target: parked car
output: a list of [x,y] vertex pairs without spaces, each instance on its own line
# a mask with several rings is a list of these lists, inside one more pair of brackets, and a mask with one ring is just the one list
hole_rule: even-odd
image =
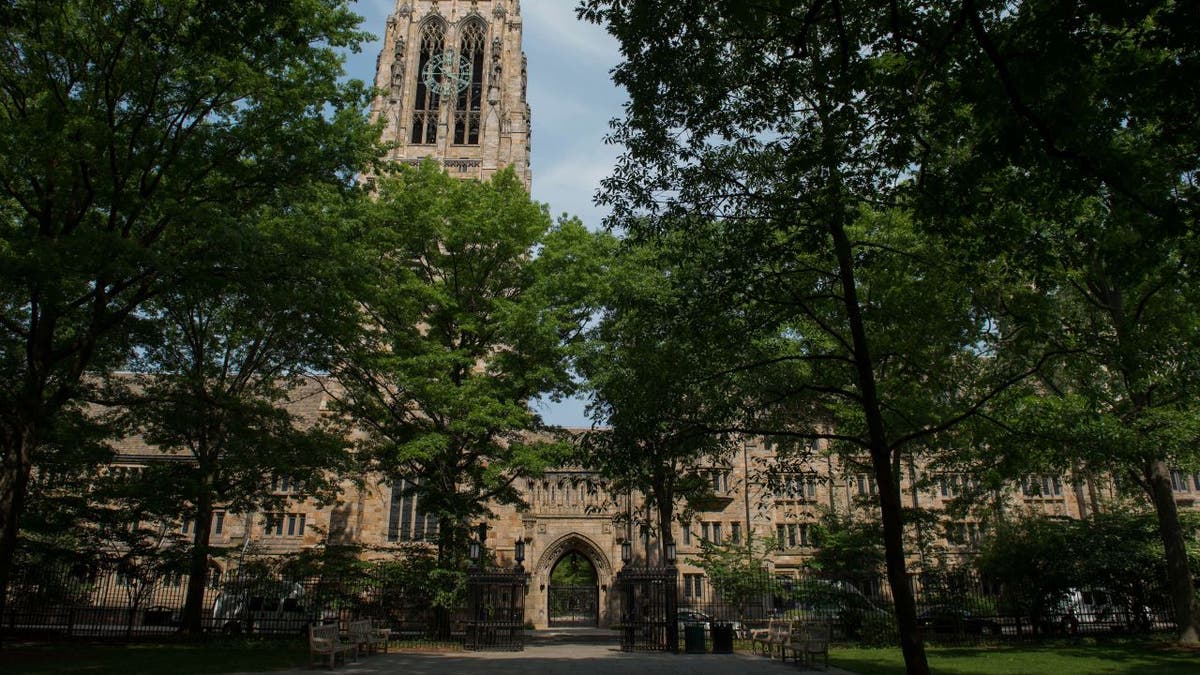
[[174,608],[162,605],[156,605],[144,610],[143,621],[143,626],[164,626],[171,627],[180,625],[180,611]]
[[1142,606],[1116,593],[1101,589],[1090,589],[1084,590],[1071,588],[1055,607],[1056,613],[1061,617],[1060,622],[1066,632],[1074,633],[1084,627],[1088,627],[1094,630],[1101,630],[1106,627],[1116,630],[1148,630],[1156,614],[1148,606]]
[[993,619],[976,616],[969,611],[960,607],[943,605],[928,608],[918,615],[918,624],[927,631],[938,633],[947,633],[986,636],[995,636],[1000,635],[1001,629],[999,623]]
[[809,579],[797,584],[792,588],[790,602],[794,607],[782,613],[784,618],[792,620],[828,622],[832,624],[836,638],[857,639],[866,623],[890,623],[892,619],[889,611],[879,607],[853,585],[844,581],[820,579]]
[[678,626],[681,633],[686,625],[691,624],[701,624],[707,632],[714,623],[731,625],[736,635],[744,631],[744,627],[740,621],[716,619],[706,613],[690,608],[682,608],[678,610]]
[[227,588],[219,593],[214,604],[213,617],[218,629],[228,635],[238,635],[244,633],[269,634],[305,634],[310,624],[320,622],[314,620],[303,603],[304,589],[300,584],[281,584],[276,586],[256,587],[247,589]]

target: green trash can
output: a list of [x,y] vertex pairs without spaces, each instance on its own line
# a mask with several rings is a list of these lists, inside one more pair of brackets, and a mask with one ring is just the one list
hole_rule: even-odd
[[685,643],[685,653],[690,654],[702,654],[706,653],[705,635],[705,625],[698,623],[690,623],[685,625],[684,631]]
[[729,623],[713,623],[711,627],[713,649],[713,653],[722,654],[729,654],[733,653],[733,644],[734,632],[733,625]]

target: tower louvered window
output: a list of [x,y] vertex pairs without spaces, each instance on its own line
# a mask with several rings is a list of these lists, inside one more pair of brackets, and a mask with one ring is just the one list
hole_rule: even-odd
[[485,66],[485,47],[487,28],[483,22],[476,20],[467,20],[460,29],[460,54],[471,66],[470,84],[458,92],[454,117],[454,132],[453,143],[461,145],[479,145],[483,91],[483,77]]
[[441,102],[439,93],[427,85],[424,76],[431,60],[442,53],[445,39],[445,24],[435,19],[427,22],[422,26],[420,33],[420,53],[416,81],[411,141],[414,144],[433,144],[437,142],[438,119]]

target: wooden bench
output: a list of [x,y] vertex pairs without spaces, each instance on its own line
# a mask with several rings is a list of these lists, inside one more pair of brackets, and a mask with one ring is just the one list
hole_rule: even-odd
[[339,635],[336,624],[310,625],[309,630],[310,667],[317,661],[318,656],[323,663],[327,658],[330,670],[335,667],[337,658],[340,654],[343,663],[346,663],[346,654],[352,654],[356,662],[358,658],[358,644],[348,641],[343,641]]
[[805,669],[815,665],[816,657],[821,654],[824,658],[823,670],[828,670],[829,648],[832,630],[831,624],[824,622],[801,624],[791,635],[789,642],[785,647],[784,658],[786,662],[786,651],[790,651],[797,664],[803,663]]
[[756,653],[761,645],[764,654],[770,658],[774,657],[775,650],[779,651],[781,659],[786,659],[784,650],[791,640],[792,625],[790,621],[772,619],[765,630],[761,629],[754,633],[751,638],[752,648]]
[[383,653],[387,653],[391,630],[374,628],[370,619],[350,621],[348,625],[349,641],[358,646],[360,652],[366,650],[367,654],[372,654],[381,646]]

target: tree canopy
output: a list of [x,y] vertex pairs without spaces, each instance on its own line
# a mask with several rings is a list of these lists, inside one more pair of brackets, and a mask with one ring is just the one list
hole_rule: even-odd
[[445,174],[435,163],[427,162],[418,168],[399,167],[395,174],[378,178],[378,198],[370,205],[365,223],[370,283],[359,298],[363,324],[354,339],[340,343],[333,371],[342,410],[363,427],[365,449],[382,475],[407,479],[426,513],[438,516],[441,555],[461,557],[469,524],[487,514],[487,504],[518,504],[521,496],[514,482],[565,460],[569,446],[547,430],[529,404],[534,397],[567,393],[574,385],[567,359],[585,324],[601,240],[573,219],[553,224],[544,207],[531,200],[512,170],[504,170],[487,182],[462,181]]
[[84,373],[109,371],[128,356],[120,336],[145,302],[173,283],[189,249],[204,245],[215,226],[265,204],[286,202],[293,190],[321,183],[341,183],[376,155],[377,134],[364,118],[368,90],[357,82],[343,82],[340,48],[355,48],[365,35],[355,29],[359,20],[342,0],[266,3],[178,0],[120,2],[15,0],[0,7],[4,58],[0,64],[0,453],[0,590],[5,586],[31,466],[38,461],[55,418],[72,412],[92,381]]

